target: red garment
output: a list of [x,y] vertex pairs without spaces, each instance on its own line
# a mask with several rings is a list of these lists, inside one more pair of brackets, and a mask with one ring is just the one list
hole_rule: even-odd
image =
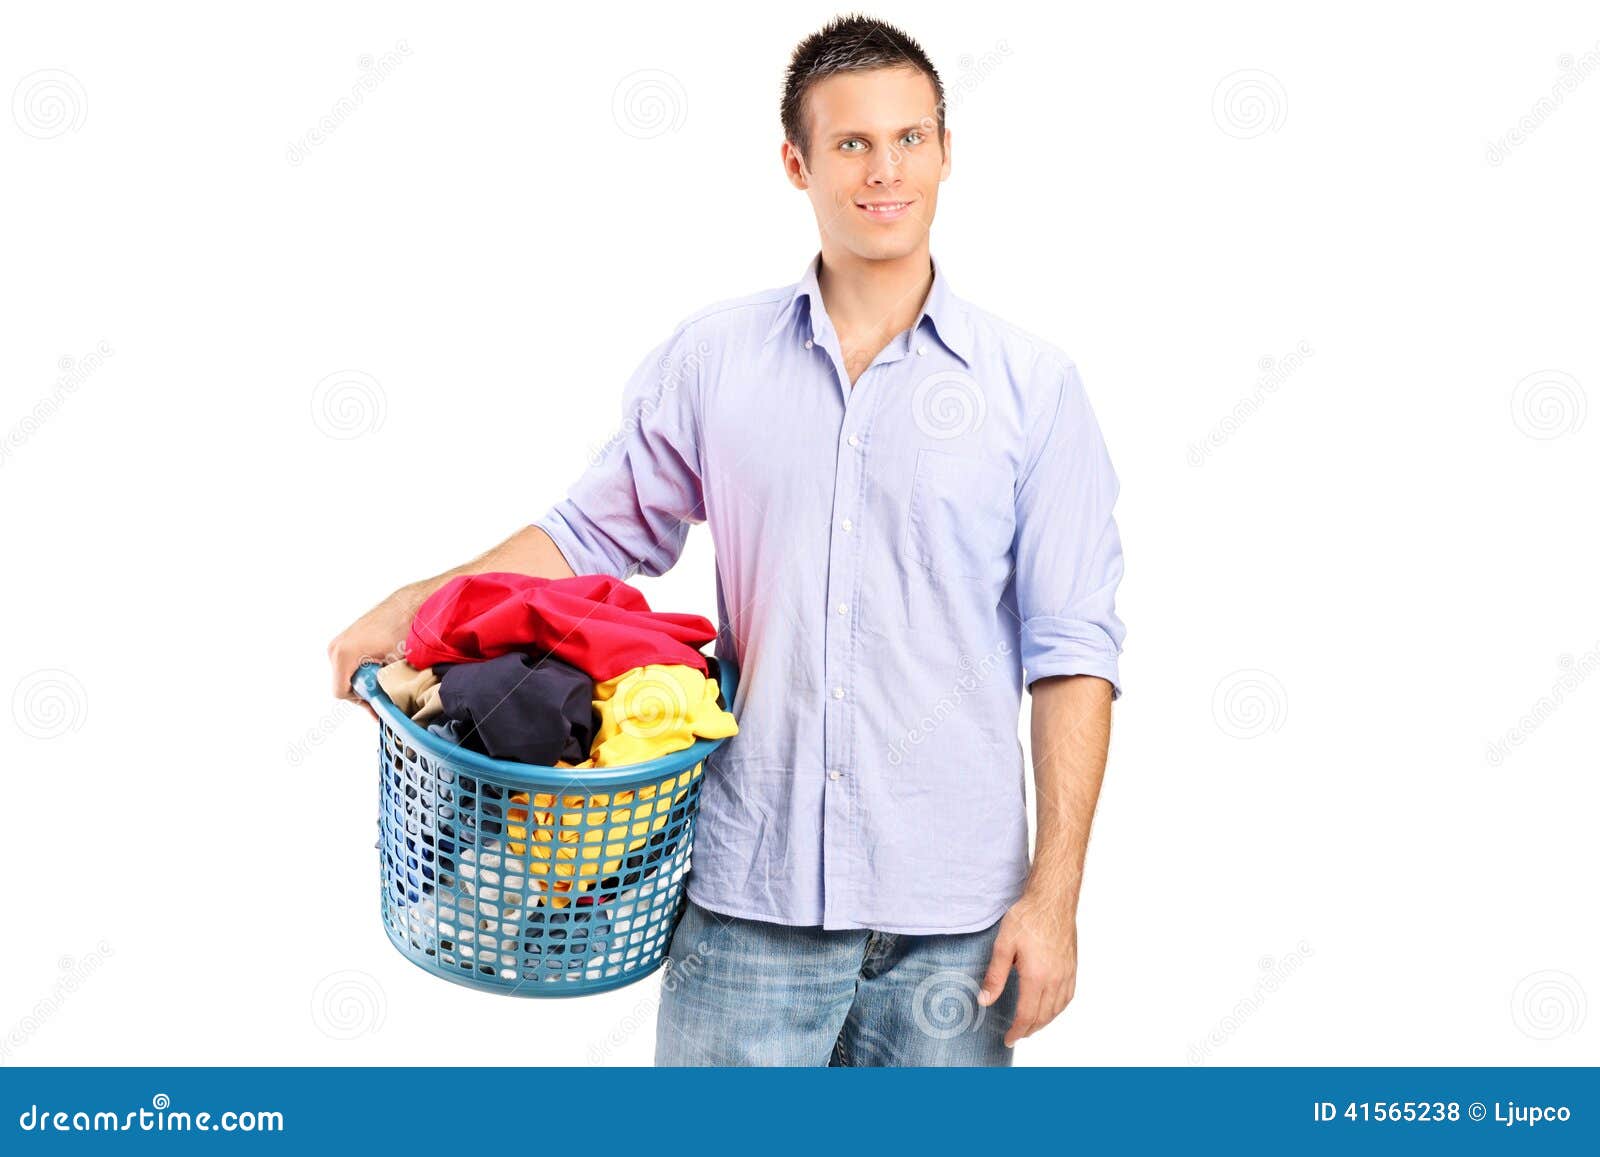
[[415,615],[406,642],[406,660],[419,669],[439,664],[490,659],[517,650],[541,656],[546,652],[578,668],[599,683],[648,664],[680,664],[706,671],[705,657],[696,648],[715,638],[715,627],[700,615],[652,612],[639,590],[609,575],[595,574],[559,579],[538,578],[514,573],[495,572],[454,577],[426,600]]

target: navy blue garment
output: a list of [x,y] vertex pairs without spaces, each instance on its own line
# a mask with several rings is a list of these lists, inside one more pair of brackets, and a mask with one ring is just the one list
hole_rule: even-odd
[[720,675],[720,664],[714,656],[704,656],[707,668],[707,677],[716,685],[716,703],[726,711],[727,705],[722,691]]
[[549,766],[560,760],[575,763],[587,758],[600,721],[593,707],[594,685],[587,673],[551,656],[538,661],[525,652],[513,652],[489,660],[450,665],[441,678],[440,694],[445,720],[455,722],[461,745],[494,758]]

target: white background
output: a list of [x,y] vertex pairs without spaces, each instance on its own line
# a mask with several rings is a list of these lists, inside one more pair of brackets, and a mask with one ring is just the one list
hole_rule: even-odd
[[[780,176],[777,102],[788,51],[835,12],[824,5],[608,5],[601,10],[300,4],[239,13],[68,4],[7,9],[1,34],[0,361],[5,624],[0,659],[4,919],[0,1011],[4,1063],[650,1063],[658,978],[589,1000],[542,1002],[481,995],[429,978],[388,945],[378,916],[373,724],[329,699],[324,644],[393,587],[462,562],[542,513],[617,425],[621,384],[643,355],[700,305],[795,281],[818,244],[808,201]],[[1123,484],[1125,681],[1081,905],[1078,995],[1060,1020],[1018,1047],[1018,1064],[1593,1064],[1600,1061],[1597,805],[1600,801],[1599,401],[1600,18],[1587,2],[1424,12],[1363,3],[1291,15],[1277,5],[1048,6],[881,4],[925,45],[952,94],[953,161],[932,241],[957,293],[1066,349],[1079,363]],[[675,572],[639,583],[655,606],[715,616],[711,542],[700,527]],[[322,143],[288,154],[381,55],[410,51]],[[1311,354],[1265,391],[1257,384],[1304,341]]]

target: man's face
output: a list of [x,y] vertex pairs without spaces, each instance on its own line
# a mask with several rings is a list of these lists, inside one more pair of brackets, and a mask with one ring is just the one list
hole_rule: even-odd
[[792,182],[809,193],[822,237],[854,255],[873,261],[907,256],[924,243],[934,217],[939,185],[950,173],[949,132],[942,147],[938,138],[936,98],[931,80],[920,72],[899,67],[836,75],[816,85],[809,93],[810,139],[803,161],[786,142],[783,155]]

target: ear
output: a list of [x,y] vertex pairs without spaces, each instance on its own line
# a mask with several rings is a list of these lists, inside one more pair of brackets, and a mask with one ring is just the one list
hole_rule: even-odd
[[802,154],[786,139],[781,145],[780,154],[786,176],[795,188],[803,190],[809,188],[809,177]]
[[941,182],[950,176],[952,164],[952,132],[947,128],[944,134],[943,158],[940,178]]

